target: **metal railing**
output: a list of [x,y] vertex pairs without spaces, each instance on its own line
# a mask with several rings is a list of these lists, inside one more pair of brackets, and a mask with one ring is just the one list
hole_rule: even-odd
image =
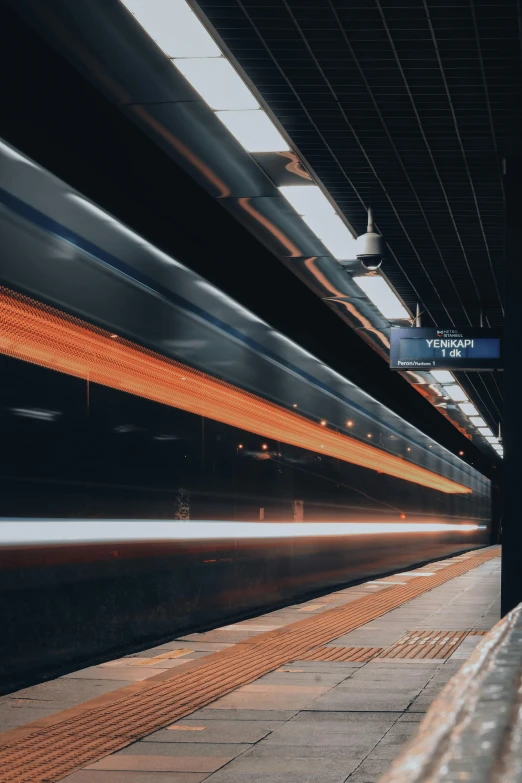
[[502,783],[520,783],[522,779],[522,603],[487,634],[462,667],[446,686],[430,707],[416,734],[404,748],[379,783]]

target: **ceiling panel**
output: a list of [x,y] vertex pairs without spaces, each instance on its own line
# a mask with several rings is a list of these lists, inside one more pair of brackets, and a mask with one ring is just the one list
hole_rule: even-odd
[[[412,311],[420,303],[424,325],[457,326],[479,325],[482,311],[485,325],[502,326],[504,200],[501,161],[510,146],[516,112],[520,112],[520,9],[516,0],[259,0],[201,0],[198,4],[233,56],[243,68],[314,171],[359,234],[366,228],[366,208],[370,203],[391,251],[384,272]],[[501,373],[463,373],[459,379],[493,427],[502,417]]]

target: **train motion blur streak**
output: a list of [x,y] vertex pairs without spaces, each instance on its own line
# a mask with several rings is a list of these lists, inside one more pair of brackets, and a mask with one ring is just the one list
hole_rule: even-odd
[[0,268],[0,425],[3,447],[0,451],[0,611],[4,632],[0,640],[0,688],[5,690],[174,637],[182,632],[214,626],[344,584],[395,571],[489,543],[491,482],[471,466],[264,321],[14,149],[0,143],[0,228],[4,242]]
[[56,520],[43,520],[27,521],[0,521],[0,549],[14,547],[45,545],[75,545],[109,543],[131,543],[162,541],[168,542],[185,541],[231,540],[235,538],[252,539],[302,538],[319,537],[394,535],[417,533],[445,533],[458,532],[463,534],[478,530],[480,525],[469,523],[452,524],[416,521],[404,522],[329,523],[325,522],[290,523],[257,523],[210,521],[191,521],[189,526],[185,522],[120,520],[77,520],[73,522]]
[[8,290],[0,288],[0,306],[2,310],[2,326],[0,332],[0,351],[11,356],[138,395],[296,446],[334,457],[447,493],[472,493],[471,489],[374,447],[333,431],[329,431],[299,415],[242,390],[114,336],[100,329]]

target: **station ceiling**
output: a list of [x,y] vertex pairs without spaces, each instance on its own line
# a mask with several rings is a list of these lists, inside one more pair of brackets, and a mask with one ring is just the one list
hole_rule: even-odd
[[[503,318],[504,206],[502,158],[510,154],[520,116],[520,81],[521,35],[520,4],[515,0],[287,0],[200,0],[199,7],[356,231],[365,232],[367,205],[374,207],[377,224],[392,250],[384,272],[412,311],[419,302],[424,325],[444,327],[478,325],[501,327]],[[457,376],[492,425],[502,419],[501,374],[460,372]]]
[[[455,0],[344,0],[248,0],[187,0],[280,125],[316,181],[321,182],[356,233],[364,233],[369,204],[391,251],[383,271],[412,313],[419,303],[424,325],[453,326],[502,325],[504,234],[503,156],[510,154],[520,122],[520,12],[518,0]],[[417,406],[418,396],[350,331],[340,329],[330,313],[220,207],[215,206],[127,121],[135,105],[153,111],[158,99],[144,93],[143,46],[159,71],[159,60],[122,11],[125,5],[149,7],[147,0],[100,0],[71,7],[63,0],[54,0],[45,9],[33,0],[23,0],[6,18],[5,53],[18,78],[10,81],[3,135],[111,212],[172,253],[374,394],[435,433],[457,451],[466,448],[466,459],[482,461],[474,447],[460,443],[461,436],[430,406]],[[501,373],[458,373],[458,379],[493,430],[502,417]],[[80,71],[117,105],[122,102],[119,80],[123,73],[139,96],[125,99],[121,116],[69,65],[80,60]],[[175,96],[167,91],[167,106],[203,108],[169,76]],[[116,53],[103,44],[105,31],[101,19],[117,42]],[[263,270],[253,287],[245,270],[246,258],[250,269]],[[208,228],[203,234],[190,226],[194,215]],[[53,47],[61,39],[57,55],[44,42],[45,34]],[[166,0],[162,11],[183,1]],[[158,77],[152,93],[161,93]],[[215,142],[226,140],[218,129]],[[209,120],[207,132],[217,132]]]

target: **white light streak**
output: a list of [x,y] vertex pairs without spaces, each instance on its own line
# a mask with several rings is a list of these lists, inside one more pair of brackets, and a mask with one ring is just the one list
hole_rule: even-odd
[[166,520],[47,520],[0,520],[0,547],[35,546],[46,544],[78,545],[83,544],[159,541],[272,539],[277,538],[305,538],[365,535],[369,536],[395,534],[425,534],[447,532],[466,534],[486,527],[472,523],[361,522],[341,523],[322,522],[293,523],[289,522],[263,523],[220,521],[192,521],[182,522]]
[[61,412],[34,408],[12,408],[10,409],[13,414],[23,418],[27,418],[45,421],[55,421],[61,414]]

